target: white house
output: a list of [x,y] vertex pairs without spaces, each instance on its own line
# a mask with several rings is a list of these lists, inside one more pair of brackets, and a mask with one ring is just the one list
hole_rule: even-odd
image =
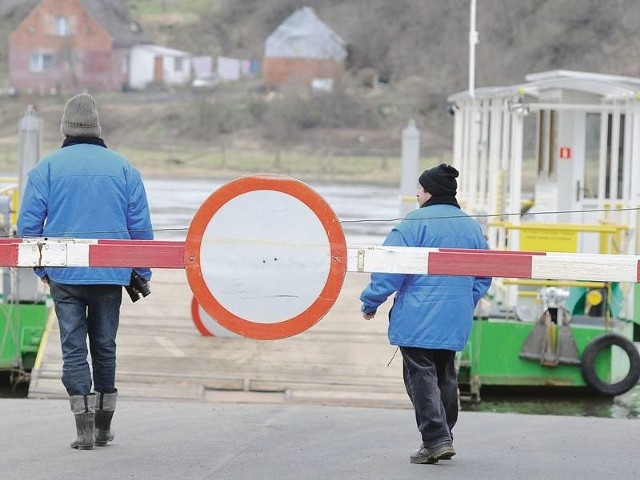
[[142,44],[133,46],[130,51],[129,86],[134,89],[143,89],[152,84],[170,86],[188,85],[192,77],[192,54],[179,50],[152,44]]

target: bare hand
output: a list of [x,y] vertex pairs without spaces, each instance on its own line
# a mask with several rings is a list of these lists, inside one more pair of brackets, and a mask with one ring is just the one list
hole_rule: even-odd
[[363,311],[363,318],[366,320],[370,320],[374,318],[376,313],[375,310],[374,312],[364,313]]

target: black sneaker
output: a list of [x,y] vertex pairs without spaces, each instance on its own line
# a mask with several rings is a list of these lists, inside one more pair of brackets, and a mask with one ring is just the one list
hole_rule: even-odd
[[446,443],[430,448],[422,447],[410,456],[410,463],[415,464],[436,464],[440,459],[447,460],[451,459],[455,455],[455,451],[450,443]]

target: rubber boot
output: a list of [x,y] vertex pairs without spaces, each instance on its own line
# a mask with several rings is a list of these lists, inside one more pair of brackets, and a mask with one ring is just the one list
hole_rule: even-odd
[[113,393],[107,394],[96,392],[95,434],[95,446],[105,446],[114,439],[114,434],[112,433],[110,428],[113,415],[115,410],[117,397],[117,390]]
[[84,396],[80,395],[76,396],[70,396],[71,409],[75,417],[76,428],[77,432],[77,438],[71,443],[71,447],[81,450],[93,450],[94,442],[95,403],[96,399],[94,394]]

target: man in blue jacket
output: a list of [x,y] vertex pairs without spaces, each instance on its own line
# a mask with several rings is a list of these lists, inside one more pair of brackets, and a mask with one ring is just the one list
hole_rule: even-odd
[[[93,97],[87,93],[70,98],[65,107],[60,129],[65,138],[61,149],[40,160],[29,174],[18,219],[18,235],[22,237],[53,237],[107,239],[154,239],[145,189],[139,172],[122,156],[108,149],[102,139],[98,113]],[[132,268],[69,267],[65,268],[37,268],[36,274],[49,285],[59,325],[63,364],[62,381],[70,397],[71,410],[75,414],[77,437],[70,446],[79,449],[92,449],[94,445],[104,446],[114,438],[110,428],[117,397],[115,382],[116,356],[116,341],[123,287],[130,284]],[[151,270],[137,267],[136,271],[145,281],[151,278]],[[91,353],[93,377],[87,360],[87,336]]]
[[[456,352],[462,350],[469,338],[475,306],[491,285],[491,279],[483,277],[373,273],[369,284],[361,295],[363,317],[368,320],[373,318],[377,309],[392,293],[396,292],[390,315],[388,334],[390,344],[399,346],[403,359],[403,375],[406,389],[414,407],[417,425],[422,437],[421,448],[409,457],[411,463],[434,463],[454,456],[452,430],[458,418],[458,395],[457,372],[454,364]],[[488,249],[480,224],[460,210],[456,197],[458,171],[452,166],[441,164],[422,173],[420,177],[417,198],[420,208],[412,212],[390,232],[383,245],[387,246],[480,249]]]

